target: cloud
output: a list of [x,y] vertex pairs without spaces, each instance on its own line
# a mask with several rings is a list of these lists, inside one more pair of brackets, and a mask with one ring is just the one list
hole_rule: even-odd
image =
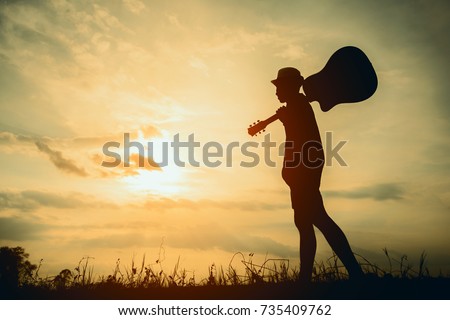
[[[27,44],[28,46],[39,50],[40,52],[51,53],[53,57],[63,60],[70,58],[70,54],[65,45],[58,37],[54,37],[49,31],[53,29],[46,30],[47,23],[55,22],[54,17],[50,17],[47,13],[53,13],[51,7],[44,3],[36,5],[29,2],[11,2],[7,4],[1,3],[2,10],[0,10],[0,15],[2,23],[0,23],[0,32],[4,38],[7,49],[11,49],[19,45]],[[34,57],[33,53],[29,52],[21,52],[20,56],[27,55]],[[16,19],[19,15],[23,19]]]
[[356,199],[361,199],[370,198],[378,201],[393,200],[398,200],[402,199],[405,193],[399,184],[393,183],[384,183],[352,190],[344,191],[337,190],[325,191],[323,192],[324,196],[329,197],[343,198]]
[[[96,164],[103,167],[100,171],[100,175],[102,178],[111,177],[118,177],[135,176],[140,174],[139,172],[140,170],[153,171],[159,171],[163,170],[152,158],[144,156],[140,154],[129,154],[129,161],[125,162],[117,152],[114,155],[106,157],[105,155],[101,154],[96,154],[91,157],[91,160]],[[119,163],[112,167],[107,167],[107,164],[113,164],[115,163]]]
[[143,2],[138,0],[123,0],[125,7],[133,13],[138,14],[142,12],[145,8],[145,6]]
[[21,135],[17,135],[10,132],[2,131],[4,132],[0,132],[0,145],[5,144],[10,144],[27,143],[31,143],[35,141],[31,138],[32,137]]
[[267,211],[289,209],[291,204],[281,203],[273,203],[261,201],[241,201],[225,200],[219,201],[206,199],[202,199],[194,201],[189,199],[181,199],[161,198],[159,199],[154,199],[146,201],[143,205],[144,208],[153,209],[157,208],[162,210],[173,209],[185,209],[189,210],[210,209],[238,210],[249,211],[260,211],[262,210]]
[[[123,162],[113,169],[100,167],[102,161],[111,162],[110,158],[97,152],[107,142],[111,141],[120,143],[123,148],[124,133],[99,136],[85,136],[70,138],[58,138],[42,137],[31,135],[17,134],[3,130],[0,134],[0,145],[1,151],[12,152],[21,152],[29,155],[37,147],[39,151],[48,155],[51,162],[59,169],[64,172],[73,174],[84,177],[89,176],[95,176],[95,172],[102,177],[109,177],[139,175],[138,169],[151,171],[156,170],[161,170],[160,166],[150,157],[143,156],[138,154],[131,154],[129,160],[128,167],[123,166]],[[160,131],[155,127],[151,125],[145,125],[133,130],[129,133],[132,141],[136,140],[141,136],[146,139],[151,139],[160,135]],[[86,154],[87,165],[95,164],[95,168],[88,167],[89,171],[79,166],[72,160],[68,159],[66,154],[55,149],[54,147],[65,150],[69,149],[72,154],[76,151],[77,159],[81,160],[81,155]]]
[[36,140],[35,144],[40,151],[48,155],[52,163],[59,169],[65,172],[73,174],[84,177],[88,175],[84,168],[81,168],[75,165],[73,161],[64,158],[61,152],[53,150],[46,144]]
[[307,56],[303,48],[300,46],[296,44],[287,44],[285,48],[281,51],[275,54],[276,57],[278,57],[289,60],[294,61],[299,61]]
[[130,154],[129,159],[128,168],[135,167],[140,169],[144,169],[150,171],[157,170],[161,170],[160,166],[153,160],[140,154]]
[[206,63],[201,59],[197,57],[192,57],[189,62],[190,66],[195,69],[199,70],[201,72],[206,76],[209,76],[209,69]]
[[[87,194],[77,193],[65,193],[67,194],[35,190],[10,191],[9,190],[0,191],[0,211],[6,209],[18,209],[24,211],[36,210],[41,207],[48,207],[64,209],[73,208],[95,208],[113,205],[99,200]],[[232,201],[228,200],[220,201],[206,199],[194,200],[183,198],[178,199],[164,198],[156,198],[140,203],[133,202],[128,205],[137,210],[143,209],[155,212],[162,212],[166,210],[175,210],[180,209],[197,211],[202,210],[221,209],[229,211],[268,211],[289,209],[290,205],[283,203],[272,203],[261,201]]]
[[[24,134],[16,132],[20,129],[10,127],[11,130],[0,131],[0,145],[7,145],[11,147],[15,145],[24,144],[34,144],[38,141],[47,144],[56,145],[60,147],[66,146],[83,148],[84,147],[93,147],[97,148],[101,146],[105,143],[111,141],[123,142],[125,132],[94,136],[79,136],[68,138],[58,138],[45,136],[41,136],[34,134]],[[143,125],[136,128],[131,128],[128,132],[131,140],[138,139],[141,134],[143,138],[150,139],[161,136],[161,131],[156,127],[152,125]],[[2,127],[7,125],[0,123]]]
[[23,211],[27,211],[35,209],[40,205],[34,201],[30,199],[28,199],[21,194],[20,193],[6,192],[0,192],[0,210],[9,209],[18,209]]
[[152,125],[142,125],[144,126],[140,126],[139,131],[142,132],[144,138],[151,138],[156,137],[161,135],[161,131],[159,129]]
[[155,237],[141,233],[131,232],[126,233],[116,234],[112,234],[101,236],[81,239],[77,239],[72,242],[78,246],[82,246],[88,248],[128,248],[134,246],[146,246],[154,244],[155,245],[162,240],[161,238]]
[[75,193],[67,195],[48,192],[32,190],[25,190],[21,191],[0,191],[0,210],[11,209],[18,209],[22,211],[30,211],[35,210],[41,207],[49,207],[62,209],[73,208],[88,207],[92,208],[107,205],[99,201],[97,201],[86,195]]
[[112,248],[127,248],[131,246],[140,246],[144,247],[153,246],[157,246],[163,237],[167,246],[175,248],[205,250],[217,249],[233,253],[240,251],[274,255],[282,257],[296,257],[298,254],[298,248],[278,242],[268,237],[235,232],[235,230],[229,231],[216,224],[207,224],[209,225],[185,226],[182,231],[173,229],[147,232],[116,232],[111,234],[76,240],[77,245],[89,247]]
[[[159,165],[149,158],[136,154],[131,154],[130,159],[129,166],[126,166],[122,163],[114,167],[106,168],[100,171],[100,177],[104,178],[136,176],[140,175],[140,170],[153,171],[159,171],[163,170]],[[104,161],[102,155],[96,155],[91,159],[95,162],[100,164]],[[119,161],[119,158],[114,157],[116,160],[113,161]],[[112,162],[112,158],[105,162]],[[139,164],[143,164],[142,166]]]
[[[38,238],[41,233],[48,228],[44,225],[36,223],[31,223],[21,218],[17,217],[0,217],[0,240],[10,240],[14,241],[33,240]],[[1,194],[0,197],[1,200]]]
[[182,24],[181,24],[179,19],[177,15],[175,14],[166,14],[166,17],[168,21],[171,26],[175,27],[176,30],[185,32],[189,30],[189,28],[187,28]]
[[219,249],[230,252],[245,251],[264,254],[268,253],[286,257],[298,256],[298,248],[280,243],[268,237],[236,232],[235,230],[229,231],[224,229],[219,225],[202,225],[189,228],[182,233],[174,233],[165,237],[168,245],[180,248],[194,248],[203,250],[214,249]]

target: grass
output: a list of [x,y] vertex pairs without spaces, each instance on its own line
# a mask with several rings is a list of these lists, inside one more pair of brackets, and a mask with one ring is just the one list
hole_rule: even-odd
[[122,266],[120,259],[117,260],[114,270],[110,275],[94,277],[93,257],[83,257],[74,269],[64,269],[56,276],[41,278],[39,272],[42,260],[31,275],[16,288],[0,287],[1,298],[8,299],[449,299],[450,278],[442,276],[432,277],[426,267],[426,254],[422,253],[418,268],[411,267],[405,254],[398,260],[391,257],[387,249],[383,249],[389,266],[387,270],[381,268],[361,256],[357,256],[367,277],[359,282],[351,282],[335,254],[325,261],[315,264],[312,283],[305,285],[298,282],[298,269],[290,267],[288,259],[265,259],[262,264],[253,263],[253,253],[246,255],[240,252],[234,254],[227,267],[209,265],[207,277],[197,280],[194,273],[181,268],[179,259],[172,270],[165,270],[160,259],[151,264],[147,263],[145,255],[138,264],[133,259],[130,266]]

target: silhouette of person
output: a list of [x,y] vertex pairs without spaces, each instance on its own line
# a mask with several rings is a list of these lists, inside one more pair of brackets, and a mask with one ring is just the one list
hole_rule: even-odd
[[282,176],[286,184],[290,187],[292,207],[294,211],[294,221],[300,235],[300,281],[307,282],[311,281],[314,259],[316,252],[316,239],[314,229],[314,225],[321,231],[332,248],[346,268],[351,278],[360,278],[363,274],[362,270],[351,250],[348,240],[341,229],[329,216],[324,206],[320,190],[321,177],[325,159],[318,127],[313,110],[304,94],[299,92],[304,80],[298,69],[289,67],[278,70],[277,79],[271,81],[276,87],[276,94],[280,102],[287,104],[277,110],[278,117],[285,127],[286,139]]

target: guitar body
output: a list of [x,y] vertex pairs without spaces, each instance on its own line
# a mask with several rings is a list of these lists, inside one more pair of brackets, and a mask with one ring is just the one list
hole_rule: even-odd
[[[378,82],[375,71],[370,61],[363,51],[358,48],[351,46],[347,46],[336,51],[330,58],[323,69],[319,72],[306,78],[303,84],[303,89],[306,96],[310,102],[315,101],[319,102],[322,111],[327,112],[339,103],[350,103],[359,102],[367,99],[373,95],[377,88]],[[252,137],[265,130],[266,126],[279,118],[276,114],[265,120],[256,122],[249,126],[248,132]]]
[[317,101],[320,105],[322,111],[328,111],[338,104],[343,103],[350,103],[363,101],[371,97],[376,90],[378,82],[375,71],[370,61],[361,49],[351,46],[347,46],[338,50],[332,55],[323,69],[319,72],[306,78],[303,85],[304,92],[310,102]]

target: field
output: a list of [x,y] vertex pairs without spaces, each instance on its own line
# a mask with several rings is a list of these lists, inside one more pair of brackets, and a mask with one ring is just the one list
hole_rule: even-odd
[[[398,260],[391,259],[387,250],[383,250],[389,263],[389,270],[383,270],[362,257],[358,257],[366,274],[365,278],[355,281],[349,280],[336,256],[330,257],[327,261],[315,264],[312,283],[301,283],[297,280],[298,270],[290,269],[286,260],[280,259],[269,259],[259,266],[252,262],[252,254],[247,255],[236,253],[229,265],[225,268],[213,265],[209,266],[209,277],[197,281],[194,276],[176,264],[170,272],[166,272],[158,261],[152,267],[145,262],[145,257],[138,265],[133,261],[130,267],[122,267],[118,259],[114,272],[110,275],[94,278],[90,258],[83,258],[73,270],[65,269],[55,276],[42,278],[38,275],[40,266],[31,264],[27,259],[28,256],[21,247],[12,248],[2,247],[1,252],[2,258],[0,273],[0,298],[5,299],[173,299],[181,300],[186,299],[310,299],[450,299],[450,278],[443,275],[432,277],[425,266],[426,255],[422,254],[419,265],[416,269],[409,265],[405,256]],[[232,261],[239,261],[241,268],[232,267]]]

